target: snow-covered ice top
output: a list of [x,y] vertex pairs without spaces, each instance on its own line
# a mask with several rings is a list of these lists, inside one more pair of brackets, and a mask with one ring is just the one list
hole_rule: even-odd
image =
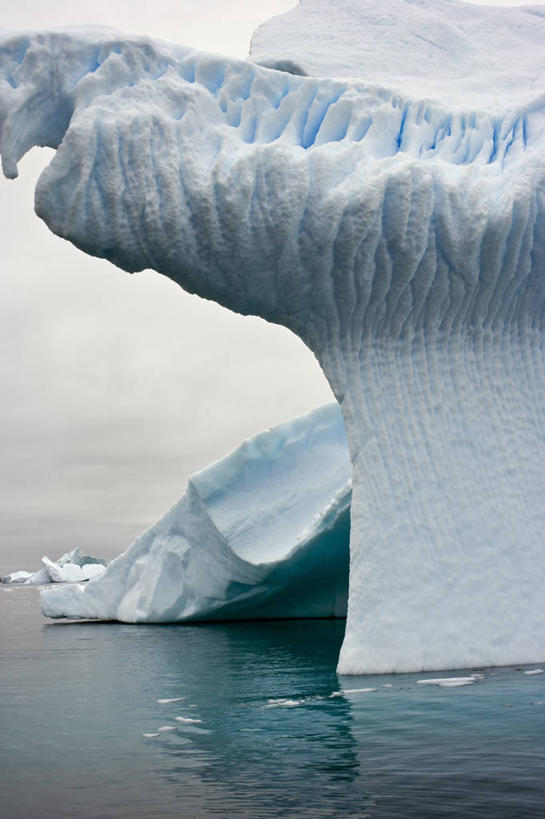
[[294,9],[261,25],[252,37],[251,56],[256,62],[317,77],[350,77],[401,89],[421,99],[433,98],[462,109],[475,105],[488,109],[514,107],[537,100],[545,91],[545,5],[539,4],[522,7],[488,7],[456,0],[344,0],[338,3],[327,0],[300,0]]

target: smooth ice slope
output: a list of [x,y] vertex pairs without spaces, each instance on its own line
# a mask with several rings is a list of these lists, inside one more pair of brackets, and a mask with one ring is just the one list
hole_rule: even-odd
[[127,622],[160,622],[285,617],[345,617],[347,601],[351,486],[351,468],[343,423],[337,404],[330,404],[286,424],[279,425],[248,440],[224,458],[190,477],[186,493],[159,522],[138,538],[126,552],[111,563],[102,579],[85,584],[42,592],[43,613],[53,617],[115,619]]
[[353,468],[350,583],[347,630],[339,667],[342,672],[421,670],[540,661],[545,653],[545,501],[544,247],[545,141],[544,7],[484,8],[447,0],[336,2],[334,24],[326,1],[306,0],[293,12],[261,29],[254,39],[254,59],[314,75],[302,76],[99,29],[0,36],[0,147],[5,174],[15,176],[17,161],[32,145],[46,144],[59,149],[37,185],[36,209],[54,232],[132,272],[151,266],[187,289],[243,313],[254,313],[293,329],[315,353],[342,407]]

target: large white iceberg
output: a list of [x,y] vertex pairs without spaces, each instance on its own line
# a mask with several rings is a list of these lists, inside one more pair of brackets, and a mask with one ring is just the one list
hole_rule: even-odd
[[126,552],[111,563],[103,577],[87,584],[49,590],[42,594],[42,609],[50,617],[114,619],[129,622],[166,622],[285,617],[341,617],[346,615],[348,584],[351,468],[343,423],[338,406],[332,403],[294,421],[277,426],[248,440],[224,458],[190,477],[186,493],[159,522],[138,538]]
[[254,60],[284,71],[102,29],[0,34],[0,148],[5,175],[16,176],[18,159],[34,144],[58,148],[36,187],[36,210],[55,233],[131,272],[151,266],[189,290],[243,313],[253,313],[291,328],[314,351],[342,408],[353,469],[348,622],[338,670],[347,673],[435,669],[541,661],[545,653],[545,549],[543,545],[545,470],[544,276],[545,244],[545,7],[487,8],[449,0],[303,1],[293,12],[262,27],[254,39]]

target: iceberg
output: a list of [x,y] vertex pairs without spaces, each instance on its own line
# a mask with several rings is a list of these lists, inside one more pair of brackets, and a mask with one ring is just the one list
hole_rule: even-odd
[[[0,150],[5,176],[16,177],[18,160],[35,144],[58,149],[36,186],[35,208],[54,233],[132,273],[150,267],[189,290],[243,314],[254,314],[290,328],[314,351],[341,407],[352,465],[349,599],[346,634],[338,665],[341,673],[413,671],[539,662],[544,656],[545,379],[544,362],[545,284],[545,7],[490,8],[449,0],[303,0],[293,11],[262,26],[254,37],[251,60],[239,61],[104,28],[0,34]],[[182,570],[175,560],[171,573],[157,566],[158,579],[176,611]],[[183,502],[193,517],[202,497],[192,487]]]
[[15,583],[29,585],[41,585],[53,583],[79,582],[98,578],[105,572],[107,564],[106,560],[84,554],[78,546],[64,554],[58,560],[53,561],[46,556],[42,557],[42,568],[34,573],[23,571],[19,571],[6,575],[1,579],[1,583]]
[[76,547],[63,555],[55,561],[56,566],[63,568],[69,564],[79,567],[94,565],[105,567],[108,565],[108,561],[102,558],[99,558],[88,555],[81,551],[80,547]]
[[31,575],[25,582],[25,584],[36,585],[48,584],[54,581],[53,580],[52,576],[44,565],[41,569]]
[[252,437],[222,459],[191,476],[184,496],[124,553],[110,563],[102,577],[87,584],[78,584],[42,592],[42,610],[51,617],[115,620],[132,623],[311,617],[344,617],[347,611],[351,484],[351,467],[342,418],[338,405],[331,404]]
[[[79,565],[75,563],[67,562],[61,565],[44,556],[42,559],[43,569],[48,573],[51,582],[58,583],[68,582],[71,583],[95,579],[103,575],[106,569],[105,565],[97,562]],[[36,580],[31,581],[36,583]]]
[[19,570],[14,572],[9,573],[1,578],[1,582],[7,584],[26,584],[33,577],[33,573],[23,570]]

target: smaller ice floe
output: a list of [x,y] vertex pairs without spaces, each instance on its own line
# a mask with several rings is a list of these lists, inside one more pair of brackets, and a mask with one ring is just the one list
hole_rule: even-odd
[[267,702],[266,708],[289,707],[294,707],[298,706],[304,702],[304,700],[299,700],[284,698],[278,698],[276,699],[269,699]]
[[166,698],[158,699],[155,701],[159,704],[168,704],[177,702],[181,701],[186,698],[184,697],[175,697],[171,698]]
[[391,684],[383,684],[382,688],[391,688],[394,686]]
[[534,706],[545,706],[545,701],[543,700],[539,700],[537,701],[532,701],[531,705]]
[[528,676],[532,676],[542,674],[544,673],[544,669],[540,668],[536,668],[538,669],[533,669],[524,671],[523,673]]
[[434,685],[447,688],[460,687],[474,684],[481,675],[474,675],[466,677],[434,678],[424,679],[416,681],[418,685]]
[[330,698],[339,697],[343,696],[347,694],[370,693],[374,692],[378,689],[374,688],[359,688],[357,689],[347,689],[339,691],[333,692],[330,696]]
[[185,724],[197,724],[202,723],[202,719],[184,717],[180,716],[178,716],[174,718],[174,719],[179,722]]
[[31,576],[26,582],[27,584],[36,585],[41,585],[48,584],[53,582],[51,577],[49,573],[45,567],[44,567],[38,571]]
[[75,548],[64,554],[57,560],[55,561],[58,565],[63,566],[70,563],[82,567],[85,565],[99,565],[104,567],[108,565],[108,561],[104,559],[91,556],[86,554],[79,549],[79,547],[75,547]]
[[42,559],[42,564],[50,576],[52,582],[80,582],[99,578],[105,573],[106,569],[105,565],[95,563],[79,565],[75,563],[68,562],[62,565],[50,560],[46,555]]
[[42,568],[34,573],[23,571],[17,571],[2,577],[2,583],[13,583],[35,585],[43,585],[52,583],[71,582],[80,582],[97,578],[102,576],[106,570],[108,562],[100,558],[96,558],[85,554],[77,546],[54,561],[45,555],[42,559]]
[[22,584],[27,582],[33,576],[31,572],[21,570],[13,572],[2,577],[2,583],[7,584]]
[[165,725],[166,726],[162,726],[157,729],[158,732],[168,732],[177,730],[175,726]]
[[143,733],[143,736],[146,738],[154,738],[159,736],[159,733]]

